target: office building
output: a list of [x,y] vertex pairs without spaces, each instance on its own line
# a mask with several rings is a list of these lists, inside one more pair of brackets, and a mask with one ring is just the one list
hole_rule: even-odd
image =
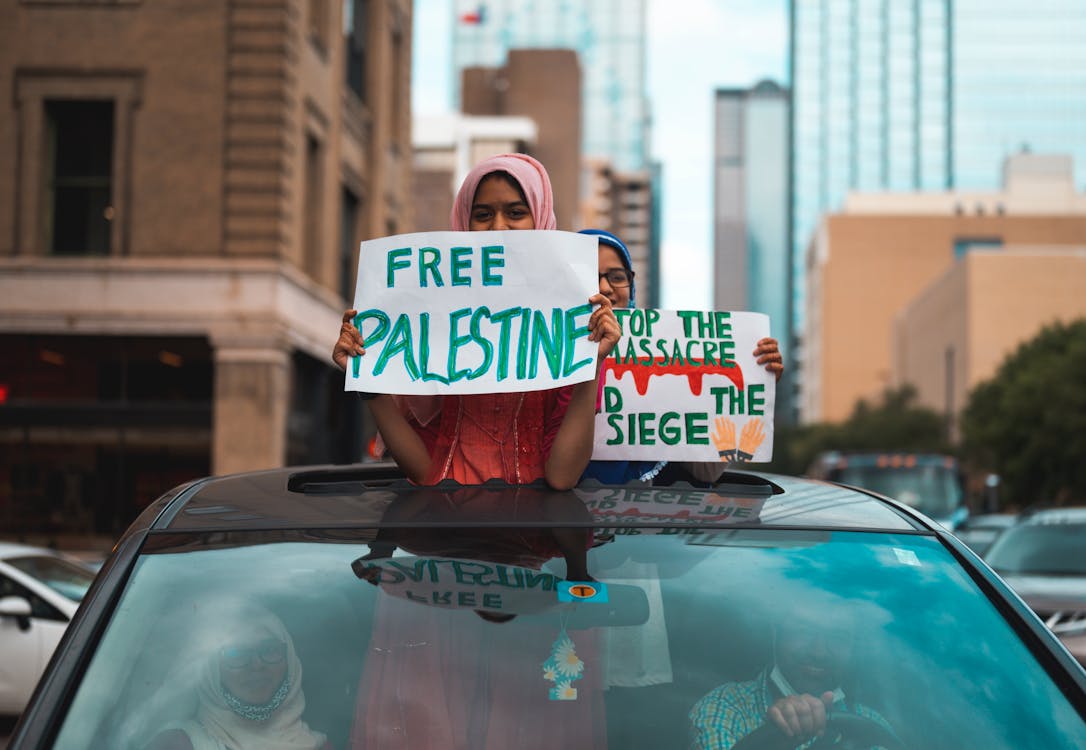
[[466,67],[502,68],[510,50],[521,48],[567,48],[577,51],[583,73],[582,152],[585,156],[609,158],[616,170],[639,170],[649,168],[649,134],[650,114],[646,90],[646,0],[565,0],[561,2],[524,2],[520,0],[456,0],[454,5],[453,68],[457,78]]
[[[924,361],[933,373],[945,373],[946,363],[932,355],[933,347],[945,351],[954,338],[956,384],[950,396],[959,407],[969,386],[994,369],[992,360],[1010,344],[991,346],[986,326],[1019,315],[1038,329],[1048,314],[1065,316],[1069,304],[1081,298],[1080,273],[1071,270],[1086,248],[1086,192],[1075,189],[1069,157],[1027,154],[1006,159],[1002,191],[957,191],[945,193],[856,193],[848,195],[843,210],[824,216],[811,245],[807,268],[807,360],[801,413],[805,422],[846,420],[860,398],[877,402],[884,390],[909,382],[919,386],[926,403],[944,405],[945,392],[918,375],[910,361],[923,348],[907,330],[895,333],[896,320],[917,321],[929,335]],[[1012,344],[1026,332],[1017,322],[1004,330]],[[967,318],[974,332],[968,346],[963,343]],[[913,341],[904,354],[894,336]],[[977,297],[979,281],[994,284]],[[994,315],[982,325],[984,315]]]
[[1002,158],[1023,151],[1069,154],[1075,162],[1074,184],[1086,186],[1086,45],[1086,5],[1080,0],[905,0],[791,0],[791,63],[793,95],[793,307],[797,334],[805,331],[803,295],[806,251],[822,214],[839,210],[848,191],[998,191]]
[[[791,352],[790,265],[788,182],[789,174],[789,96],[787,90],[772,81],[764,81],[750,89],[718,89],[715,95],[713,205],[714,281],[713,308],[762,312],[770,317],[772,335],[779,340],[785,358]],[[778,396],[778,418],[791,421],[791,399],[787,381]]]

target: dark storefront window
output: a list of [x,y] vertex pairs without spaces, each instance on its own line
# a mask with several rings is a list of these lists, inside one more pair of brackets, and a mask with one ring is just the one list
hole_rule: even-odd
[[0,336],[0,386],[7,394],[0,407],[0,527],[32,541],[49,542],[66,535],[116,537],[148,503],[173,486],[209,474],[213,381],[211,349],[206,339],[178,337],[140,338],[85,336]]

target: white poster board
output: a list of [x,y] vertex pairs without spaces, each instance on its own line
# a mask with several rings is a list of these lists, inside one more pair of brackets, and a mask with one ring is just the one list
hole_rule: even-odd
[[347,368],[345,390],[402,394],[466,394],[541,390],[594,379],[598,343],[587,341],[587,323],[592,311],[587,299],[598,292],[598,238],[568,232],[522,230],[489,232],[432,232],[390,236],[361,243],[354,306],[359,312],[354,321],[363,336],[366,354],[351,358]]
[[756,362],[753,352],[759,339],[769,336],[769,317],[761,313],[717,311],[678,311],[647,309],[614,310],[624,333],[604,364],[602,400],[596,419],[593,459],[616,460],[756,461],[761,463],[772,459],[775,377]]

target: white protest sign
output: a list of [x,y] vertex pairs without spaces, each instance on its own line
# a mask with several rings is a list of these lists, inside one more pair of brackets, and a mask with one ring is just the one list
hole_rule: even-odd
[[602,408],[596,419],[593,459],[613,460],[630,459],[709,461],[771,461],[772,455],[775,377],[758,364],[752,354],[759,339],[769,336],[769,316],[751,312],[615,309],[624,336],[605,361]]
[[487,232],[428,232],[386,237],[361,243],[354,306],[359,312],[353,321],[363,336],[366,353],[349,361],[344,390],[402,394],[463,394],[543,390],[594,378],[598,343],[588,341],[587,323],[592,311],[587,299],[598,291],[597,238],[568,232],[523,230]]

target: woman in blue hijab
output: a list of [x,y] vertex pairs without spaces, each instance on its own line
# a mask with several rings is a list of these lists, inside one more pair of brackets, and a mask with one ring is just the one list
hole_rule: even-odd
[[[616,235],[602,229],[584,229],[579,233],[598,237],[599,271],[600,293],[607,297],[614,309],[635,307],[636,289],[631,255],[627,247]],[[669,462],[605,460],[591,460],[580,480],[595,479],[604,484],[623,484],[633,481],[652,482]],[[754,355],[759,364],[763,364],[779,380],[784,369],[778,343],[774,338],[764,338],[758,342]],[[713,463],[706,465],[682,462],[692,478],[710,482],[722,472],[726,465]],[[604,380],[600,379],[601,391]]]

